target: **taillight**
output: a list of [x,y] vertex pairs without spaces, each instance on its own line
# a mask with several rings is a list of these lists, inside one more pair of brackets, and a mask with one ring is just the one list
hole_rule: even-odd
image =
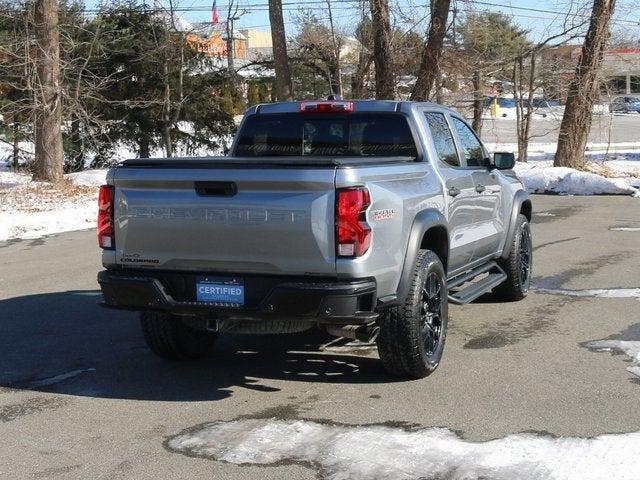
[[99,246],[104,249],[115,249],[114,228],[114,186],[104,185],[99,188],[97,230]]
[[354,106],[353,102],[347,101],[334,101],[326,102],[313,101],[309,102],[301,102],[298,110],[302,113],[350,113],[354,111]]
[[341,257],[358,257],[363,255],[369,248],[371,241],[371,228],[366,222],[366,209],[371,205],[369,190],[363,187],[358,188],[340,189],[336,190],[336,243],[337,255]]

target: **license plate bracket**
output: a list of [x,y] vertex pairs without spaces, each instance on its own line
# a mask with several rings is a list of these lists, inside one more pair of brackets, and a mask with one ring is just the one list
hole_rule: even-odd
[[196,281],[196,300],[203,303],[212,304],[229,307],[240,307],[244,305],[244,282],[242,278],[220,277],[202,277]]

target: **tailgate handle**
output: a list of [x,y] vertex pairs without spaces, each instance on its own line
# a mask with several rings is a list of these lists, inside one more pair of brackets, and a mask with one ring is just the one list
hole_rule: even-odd
[[237,187],[234,182],[206,181],[201,182],[195,182],[195,189],[198,195],[203,196],[228,196],[226,197],[234,196],[237,192]]

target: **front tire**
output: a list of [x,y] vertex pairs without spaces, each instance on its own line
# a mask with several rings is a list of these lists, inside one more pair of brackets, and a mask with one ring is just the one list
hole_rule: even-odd
[[423,378],[433,373],[439,364],[442,357],[446,335],[448,314],[448,302],[445,271],[442,262],[434,252],[427,250],[420,250],[412,274],[412,282],[406,299],[403,305],[393,307],[381,313],[380,320],[380,332],[377,341],[379,355],[385,369],[391,374],[402,377],[416,379]]
[[216,333],[201,330],[197,330],[189,326],[178,316],[155,312],[141,312],[140,319],[144,338],[149,348],[158,356],[170,360],[193,360],[200,359],[206,356],[216,339]]
[[517,301],[523,299],[529,291],[532,266],[532,239],[529,221],[523,214],[519,214],[517,218],[517,225],[511,243],[509,258],[497,260],[499,265],[507,275],[507,279],[492,291],[498,298],[509,301]]

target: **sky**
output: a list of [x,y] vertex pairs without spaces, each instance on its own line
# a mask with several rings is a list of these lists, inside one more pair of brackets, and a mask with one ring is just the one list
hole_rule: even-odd
[[[559,31],[566,17],[565,12],[573,12],[572,21],[576,22],[588,19],[592,0],[458,0],[454,2],[461,14],[471,10],[487,10],[498,11],[513,17],[515,22],[530,33],[531,40],[538,41]],[[428,25],[428,0],[390,0],[391,9],[395,13],[393,21],[406,29],[411,27],[420,33],[426,32]],[[247,28],[269,31],[268,0],[233,0],[238,8],[237,12],[236,29]],[[290,36],[296,33],[296,17],[303,9],[312,11],[320,19],[328,20],[327,0],[282,0],[287,35]],[[335,24],[346,34],[352,34],[361,16],[362,4],[360,0],[330,0]],[[640,38],[640,12],[637,6],[637,0],[618,0],[613,27],[613,31],[634,32]],[[184,18],[192,22],[204,22],[211,21],[211,7],[214,0],[172,0],[175,8],[180,11]],[[220,21],[224,21],[228,15],[229,4],[232,0],[217,0]],[[156,1],[164,8],[169,8],[169,0],[145,0],[151,5]],[[102,0],[86,0],[87,9],[95,8]],[[236,11],[234,6],[232,13]]]

